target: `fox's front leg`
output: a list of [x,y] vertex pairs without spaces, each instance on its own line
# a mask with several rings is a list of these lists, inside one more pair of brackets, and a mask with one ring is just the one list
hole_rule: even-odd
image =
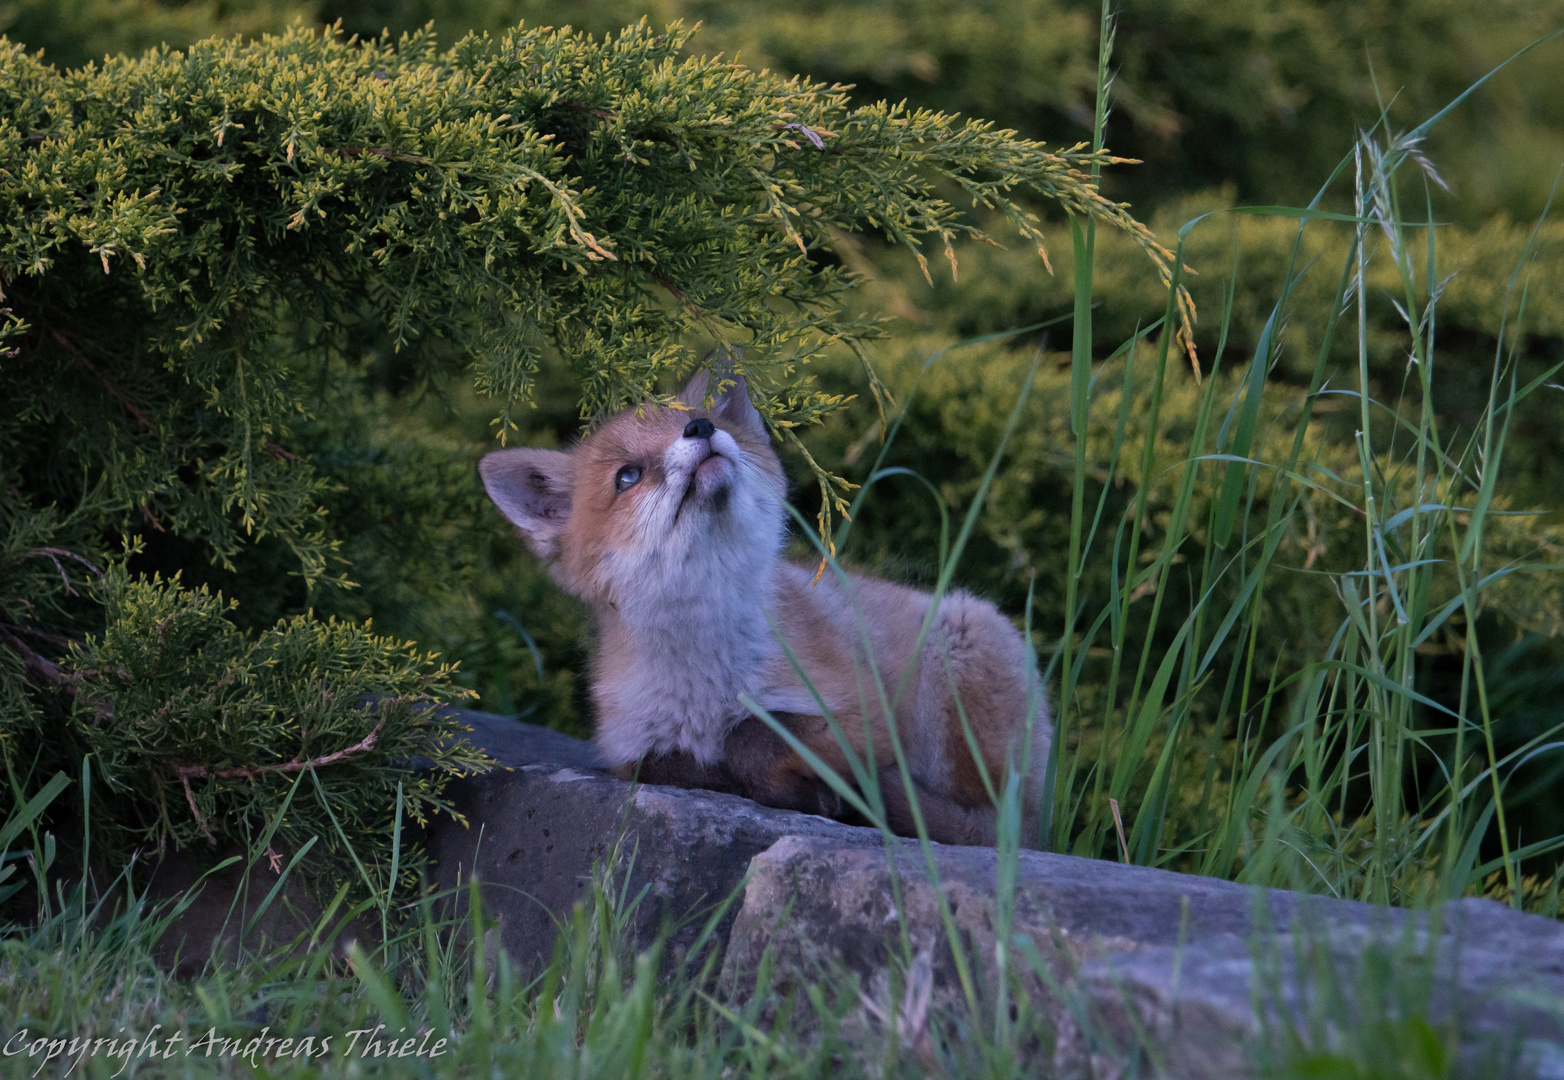
[[[733,777],[739,793],[763,805],[832,817],[839,817],[844,809],[840,797],[768,724],[753,716],[744,720],[730,732],[725,743],[722,764]],[[798,735],[800,727],[816,719],[780,713],[777,720]]]
[[692,755],[684,751],[664,754],[649,755],[637,761],[618,766],[612,770],[619,779],[661,786],[702,789],[734,794],[744,794],[722,760],[710,766],[702,764]]
[[[613,770],[622,779],[665,786],[704,789],[740,795],[767,806],[835,817],[843,812],[840,798],[776,732],[758,718],[750,717],[739,723],[726,737],[721,759],[713,765],[702,765],[693,755],[683,752],[651,755]],[[802,719],[783,713],[778,719],[795,730]]]

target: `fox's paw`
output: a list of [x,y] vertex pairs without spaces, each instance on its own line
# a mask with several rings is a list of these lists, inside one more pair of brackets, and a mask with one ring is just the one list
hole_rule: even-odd
[[812,795],[814,804],[813,809],[805,809],[806,812],[833,819],[838,819],[842,817],[847,808],[841,796],[825,782],[818,782],[813,787]]

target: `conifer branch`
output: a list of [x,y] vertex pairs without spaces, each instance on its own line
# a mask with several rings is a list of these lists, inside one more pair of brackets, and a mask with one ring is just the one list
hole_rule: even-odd
[[20,655],[26,667],[50,684],[59,685],[66,682],[59,665],[47,660],[25,643],[16,632],[24,629],[10,624],[0,624],[0,635],[10,647]]
[[43,547],[24,553],[23,557],[46,557],[52,561],[62,580],[66,595],[71,596],[78,595],[72,586],[65,569],[58,559],[62,556],[80,562],[101,580],[104,576],[102,571],[88,559],[75,552],[56,547]]
[[309,760],[295,760],[277,765],[237,767],[212,771],[201,765],[172,762],[171,767],[180,781],[193,817],[211,844],[216,845],[217,839],[203,819],[194,797],[190,781],[194,779],[256,779],[271,774],[290,774],[337,764],[354,756],[372,750],[377,742],[385,720],[380,720],[358,744]]
[[[865,355],[881,324],[847,300],[859,279],[826,256],[840,237],[869,233],[912,252],[989,241],[989,222],[1043,250],[1039,207],[1087,216],[1134,239],[1165,278],[1170,256],[1126,210],[1097,193],[1089,167],[1110,160],[1075,148],[1055,150],[980,122],[888,104],[856,106],[843,89],[688,54],[689,28],[654,33],[644,24],[612,39],[527,27],[441,52],[429,38],[353,42],[300,29],[267,40],[221,39],[66,73],[17,46],[0,50],[0,128],[13,132],[0,188],[13,227],[0,240],[0,285],[26,291],[27,310],[53,314],[37,328],[0,307],[0,355],[33,340],[60,363],[0,363],[0,445],[41,448],[33,461],[0,460],[4,593],[49,633],[82,637],[58,663],[32,632],[0,625],[0,694],[17,698],[41,745],[56,746],[41,718],[69,698],[71,723],[61,761],[86,753],[128,813],[96,817],[95,854],[161,843],[236,839],[240,824],[280,810],[292,776],[355,759],[364,768],[337,770],[332,809],[372,828],[391,814],[384,774],[421,755],[437,768],[401,777],[410,815],[455,812],[440,796],[443,776],[485,764],[448,721],[415,713],[406,702],[460,698],[450,667],[362,624],[293,616],[259,631],[241,629],[227,601],[179,581],[134,579],[105,539],[135,529],[159,562],[211,560],[251,589],[261,538],[311,587],[347,556],[343,515],[327,519],[341,465],[324,449],[348,427],[337,408],[306,409],[314,381],[384,327],[399,347],[423,348],[431,377],[469,364],[506,425],[512,406],[529,402],[544,351],[556,350],[579,379],[584,420],[651,397],[666,371],[693,367],[712,342],[743,342],[751,388],[773,434],[789,441],[848,401],[819,388],[804,367],[833,349]],[[429,511],[419,488],[455,489],[425,458],[385,511],[411,522]],[[293,803],[274,849],[283,854],[330,826],[323,812]],[[845,510],[846,483],[806,453],[822,492],[822,532]],[[75,550],[109,568],[91,596],[69,565]],[[364,697],[383,702],[374,730],[362,738]],[[166,813],[176,777],[194,817]],[[263,626],[277,607],[247,610],[245,621]],[[23,553],[53,559],[58,576]],[[978,211],[946,201],[954,189]]]
[[127,395],[111,382],[103,372],[87,358],[83,351],[58,329],[50,328],[50,334],[74,359],[91,373],[110,395],[118,402],[145,428],[150,432],[156,433],[156,426],[135,404]]
[[356,755],[372,750],[377,743],[384,721],[382,720],[357,744],[319,757],[306,760],[297,759],[277,765],[245,766],[212,771],[199,764],[170,763],[173,770],[187,786],[190,779],[255,779],[268,774],[288,774],[300,772],[306,769],[321,768],[339,763]]

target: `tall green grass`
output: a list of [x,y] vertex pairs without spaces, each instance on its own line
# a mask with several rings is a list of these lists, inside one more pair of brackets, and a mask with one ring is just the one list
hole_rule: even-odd
[[[1520,761],[1559,750],[1553,727],[1502,756],[1495,751],[1488,674],[1478,621],[1489,590],[1515,573],[1533,573],[1536,588],[1558,589],[1557,566],[1495,559],[1485,541],[1500,510],[1506,436],[1517,406],[1557,373],[1558,365],[1522,385],[1516,356],[1525,320],[1527,249],[1507,286],[1511,303],[1475,431],[1443,432],[1432,403],[1438,368],[1437,313],[1442,280],[1427,188],[1439,179],[1417,148],[1429,125],[1395,136],[1383,121],[1361,136],[1345,169],[1354,209],[1336,214],[1320,210],[1330,186],[1307,208],[1246,208],[1234,212],[1296,216],[1299,230],[1344,222],[1353,230],[1346,260],[1334,268],[1291,265],[1253,355],[1236,361],[1221,346],[1210,359],[1185,461],[1158,461],[1156,439],[1125,447],[1123,409],[1139,383],[1149,383],[1150,430],[1156,431],[1170,359],[1169,334],[1153,350],[1123,349],[1119,416],[1094,418],[1084,325],[1077,321],[1072,408],[1073,426],[1117,422],[1109,476],[1134,452],[1141,485],[1110,549],[1100,517],[1081,505],[1084,435],[1079,436],[1070,564],[1071,586],[1093,559],[1109,563],[1113,594],[1099,612],[1075,609],[1061,646],[1058,721],[1063,758],[1051,847],[1091,855],[1113,850],[1111,808],[1128,805],[1126,859],[1153,865],[1179,854],[1200,873],[1386,903],[1420,905],[1467,894],[1498,870],[1511,903],[1520,905],[1523,862],[1555,852],[1564,840],[1548,836],[1513,849],[1505,819],[1505,786]],[[1262,671],[1258,641],[1287,629],[1260,625],[1265,590],[1287,574],[1329,574],[1339,605],[1338,624],[1324,653]],[[1294,285],[1303,273],[1332,273],[1339,281],[1309,386],[1300,391],[1266,378],[1278,361]],[[1406,327],[1407,379],[1388,393],[1369,379],[1366,297],[1369,264],[1378,258],[1396,266]],[[1313,570],[1279,564],[1276,553],[1311,497],[1349,508],[1362,529],[1356,563]],[[1311,414],[1327,393],[1349,399],[1356,412],[1354,468],[1337,472],[1304,452]],[[1463,658],[1461,696],[1454,708],[1418,692],[1418,648],[1438,635],[1454,643]],[[1149,478],[1166,470],[1179,475],[1176,500],[1149,559],[1141,556]],[[1259,457],[1267,398],[1294,396],[1294,439],[1281,457]],[[1106,689],[1089,697],[1080,692],[1083,657],[1099,643],[1112,651]],[[1326,385],[1337,335],[1353,335],[1359,360],[1350,382]],[[1192,831],[1168,813],[1176,790],[1199,783],[1205,794]],[[1434,789],[1408,792],[1413,759],[1435,760],[1445,780]],[[1077,238],[1077,289],[1090,288],[1090,235]],[[1131,604],[1149,599],[1146,633],[1131,636]],[[1169,640],[1159,632],[1165,606],[1187,610]],[[1219,741],[1233,742],[1224,784],[1215,785]],[[1190,511],[1201,485],[1216,491],[1200,521]],[[1499,858],[1477,859],[1484,838],[1497,836]],[[1218,702],[1212,717],[1196,722],[1201,697]],[[1151,353],[1151,371],[1137,370],[1137,353]],[[1169,572],[1186,555],[1188,575]],[[1205,218],[1184,225],[1182,242]],[[1165,603],[1179,587],[1189,598]]]
[[[1074,285],[1068,391],[1073,474],[1066,559],[1064,634],[1043,644],[1054,706],[1053,809],[1044,835],[1021,838],[1022,844],[1382,903],[1424,906],[1491,887],[1514,905],[1557,914],[1556,856],[1564,836],[1514,838],[1505,807],[1518,768],[1564,751],[1557,724],[1499,752],[1482,615],[1500,589],[1564,590],[1528,522],[1547,509],[1511,508],[1505,497],[1506,444],[1516,411],[1557,377],[1560,364],[1520,378],[1535,230],[1504,288],[1507,301],[1483,400],[1462,429],[1451,429],[1433,407],[1442,361],[1437,326],[1444,276],[1430,190],[1441,182],[1420,144],[1459,101],[1410,132],[1396,134],[1384,112],[1306,207],[1250,207],[1201,216],[1183,225],[1164,316],[1122,343],[1093,341],[1093,229],[1073,223]],[[1237,263],[1194,394],[1174,335],[1185,244],[1195,230],[1218,228],[1229,213],[1291,218],[1298,223],[1289,262],[1252,353],[1236,357],[1227,350]],[[930,367],[961,362],[959,350],[1045,328],[1040,326],[974,339],[934,354],[910,387],[851,508],[855,518],[882,483],[906,484],[940,516],[935,601],[947,592],[1024,410],[1038,366],[1032,365],[957,531],[935,481],[886,462]],[[1389,276],[1403,323],[1404,378],[1388,386],[1371,375],[1369,291]],[[872,759],[829,781],[868,821],[883,822]],[[1460,690],[1454,701],[1429,696],[1421,652],[1434,645],[1460,656]],[[1310,626],[1280,626],[1270,597],[1302,582],[1335,611],[1310,613]],[[1356,539],[1323,544],[1298,566],[1296,541],[1325,509],[1349,520]],[[1112,18],[1103,7],[1096,139],[1107,116]],[[1346,235],[1337,264],[1303,257],[1310,228]],[[826,545],[800,520],[800,530],[835,574],[837,551],[851,556],[851,520]],[[1314,356],[1305,386],[1274,378],[1284,347]],[[1324,313],[1298,309],[1319,287],[1299,288],[1311,273],[1336,283]],[[885,707],[906,691],[869,672],[862,693]],[[1058,621],[1028,603],[1027,630]],[[989,787],[1002,821],[1009,811],[995,777]],[[1308,341],[1288,331],[1295,321],[1322,330]],[[1356,363],[1337,364],[1346,343]],[[896,767],[910,781],[898,745]]]

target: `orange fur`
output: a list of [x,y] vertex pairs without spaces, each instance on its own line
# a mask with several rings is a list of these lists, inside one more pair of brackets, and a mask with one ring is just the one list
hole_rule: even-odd
[[[785,482],[781,465],[740,377],[712,396],[703,373],[680,396],[690,410],[647,408],[619,413],[568,452],[520,449],[490,453],[479,466],[488,492],[564,588],[591,605],[600,641],[592,675],[599,745],[613,768],[648,779],[738,791],[765,803],[830,813],[840,805],[803,760],[741,703],[741,696],[760,704],[841,776],[851,778],[847,755],[824,716],[832,716],[859,760],[872,753],[892,829],[909,835],[916,826],[895,759],[898,739],[928,831],[936,841],[992,844],[995,812],[983,776],[1002,792],[1007,768],[1019,769],[1024,843],[1035,839],[1051,732],[1041,686],[1020,635],[992,604],[957,590],[945,596],[920,647],[918,640],[933,599],[925,592],[858,574],[814,580],[814,569],[783,560]],[[962,709],[979,752],[974,759],[961,718]],[[1024,756],[1029,707],[1033,715],[1030,754]],[[885,705],[906,684],[890,717]]]

